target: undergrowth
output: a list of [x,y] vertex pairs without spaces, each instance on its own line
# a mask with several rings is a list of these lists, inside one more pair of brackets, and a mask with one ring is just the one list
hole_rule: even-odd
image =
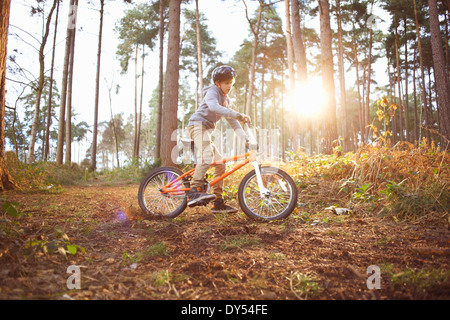
[[[326,207],[333,206],[344,206],[351,210],[361,208],[367,208],[362,212],[374,212],[399,218],[415,218],[435,212],[448,214],[450,206],[450,157],[447,150],[442,150],[433,143],[428,144],[425,138],[418,146],[405,142],[401,142],[392,147],[387,144],[367,145],[354,152],[343,154],[339,152],[333,155],[318,155],[310,156],[300,153],[293,155],[293,160],[288,163],[272,163],[271,165],[280,167],[292,176],[298,188],[307,192],[309,196],[314,197],[314,202]],[[19,162],[10,155],[7,159],[9,169],[17,183],[25,190],[36,190],[52,192],[61,192],[61,186],[74,184],[79,181],[95,179],[105,181],[110,181],[139,183],[146,174],[160,165],[159,162],[153,163],[132,161],[119,168],[110,169],[88,174],[84,169],[77,166],[59,166],[51,162],[41,162],[30,165]],[[244,175],[250,170],[252,166],[247,166],[225,179],[224,196],[227,201],[237,199],[237,188]],[[307,206],[311,207],[311,203],[307,204],[299,196],[299,208]],[[211,178],[214,169],[210,169],[209,174]]]
[[435,212],[449,214],[450,202],[450,156],[446,150],[442,150],[433,143],[429,145],[425,139],[417,148],[412,143],[402,142],[392,147],[386,146],[374,146],[366,145],[355,153],[351,152],[343,155],[323,155],[309,156],[302,154],[297,154],[293,162],[280,164],[295,180],[300,189],[306,188],[321,181],[320,187],[328,186],[330,192],[316,192],[318,196],[322,195],[337,194],[344,204],[350,209],[360,205],[368,205],[374,211],[399,218],[415,218]]
[[38,162],[31,164],[26,164],[18,160],[13,153],[8,152],[6,157],[8,169],[15,181],[23,191],[43,191],[51,193],[59,193],[63,192],[62,186],[72,185],[84,178],[84,169],[75,164],[71,166],[63,165],[59,165],[53,162]]

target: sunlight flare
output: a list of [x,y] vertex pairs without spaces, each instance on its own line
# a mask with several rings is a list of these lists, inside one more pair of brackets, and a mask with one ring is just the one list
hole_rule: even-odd
[[310,117],[319,115],[323,111],[326,95],[323,89],[321,80],[317,78],[314,78],[304,84],[297,83],[295,90],[288,95],[288,105],[291,110],[297,112],[301,116],[306,116]]

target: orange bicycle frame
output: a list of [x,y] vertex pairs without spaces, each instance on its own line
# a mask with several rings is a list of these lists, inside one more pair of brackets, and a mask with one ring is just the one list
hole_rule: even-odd
[[[223,174],[210,182],[210,186],[214,185],[225,178],[241,168],[252,161],[256,160],[255,151],[250,151],[250,152],[232,157],[227,158],[217,161],[212,162],[211,165],[212,166],[220,164],[224,164],[232,161],[236,161],[240,159],[245,159],[244,161],[238,164],[234,167],[227,171]],[[162,188],[162,193],[184,192],[190,190],[190,188],[170,188],[173,184],[181,180],[185,177],[194,173],[195,168],[187,172],[182,175]]]

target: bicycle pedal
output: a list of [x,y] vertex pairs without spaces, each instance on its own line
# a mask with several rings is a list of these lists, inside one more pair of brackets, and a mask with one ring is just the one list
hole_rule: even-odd
[[188,206],[191,208],[201,206],[206,206],[213,200],[202,200],[198,202]]

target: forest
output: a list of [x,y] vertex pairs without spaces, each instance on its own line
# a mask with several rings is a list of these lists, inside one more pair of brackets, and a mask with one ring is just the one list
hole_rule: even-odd
[[[92,299],[209,300],[236,299],[257,300],[424,299],[450,299],[450,184],[450,58],[449,54],[450,0],[213,0],[122,0],[118,1],[94,0],[0,0],[0,244],[0,299]],[[190,117],[202,103],[204,89],[212,83],[212,71],[220,65],[232,65],[237,75],[230,97],[235,111],[251,116],[251,127],[259,144],[258,155],[262,165],[275,165],[292,176],[299,199],[291,215],[284,220],[265,222],[251,220],[240,211],[234,215],[211,214],[209,207],[190,208],[173,220],[144,215],[137,202],[139,184],[147,174],[158,167],[174,167],[186,171],[194,166],[182,144]],[[215,128],[215,143],[225,158],[241,153],[239,139],[223,118]],[[238,185],[249,171],[243,168],[227,178],[222,197],[238,207]]]

